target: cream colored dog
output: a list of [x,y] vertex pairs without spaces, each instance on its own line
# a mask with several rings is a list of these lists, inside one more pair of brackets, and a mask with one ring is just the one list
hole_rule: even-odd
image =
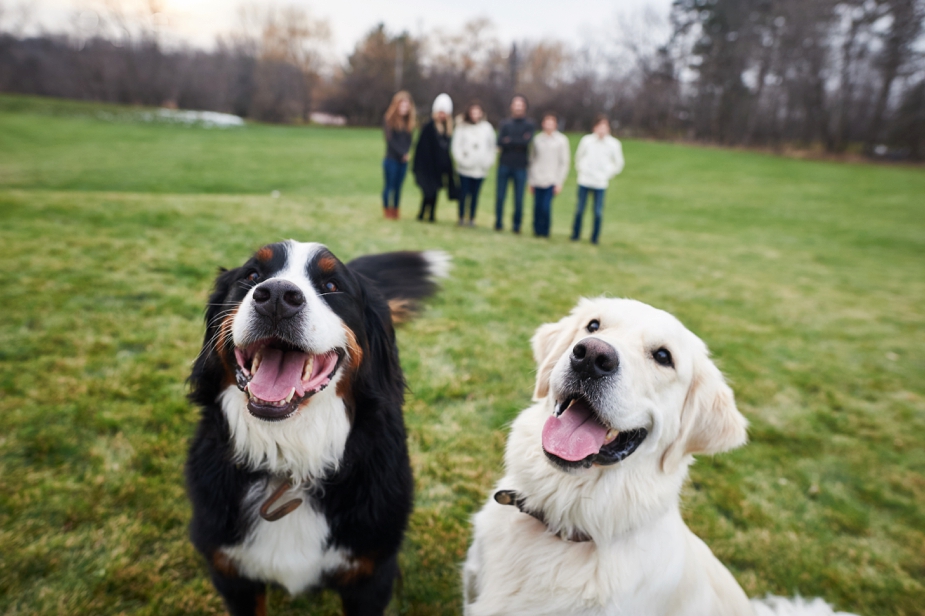
[[506,472],[493,497],[474,518],[474,539],[463,569],[466,616],[571,615],[706,616],[772,614],[833,614],[823,601],[808,603],[777,598],[752,604],[731,574],[686,526],[679,511],[679,495],[695,453],[720,453],[745,444],[747,422],[736,408],[733,393],[712,361],[703,342],[669,314],[636,301],[619,299],[583,299],[567,318],[540,327],[531,341],[538,368],[533,406],[522,412],[513,424],[505,453]]

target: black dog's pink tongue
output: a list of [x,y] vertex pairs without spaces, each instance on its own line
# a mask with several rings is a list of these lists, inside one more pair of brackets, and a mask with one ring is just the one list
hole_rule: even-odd
[[568,461],[579,461],[600,451],[606,438],[607,429],[596,417],[584,401],[578,399],[558,417],[552,415],[545,423],[542,434],[542,441],[545,451]]
[[262,357],[257,370],[249,384],[248,389],[253,396],[269,402],[277,402],[286,399],[294,387],[297,395],[303,395],[302,374],[308,354],[296,351],[283,351],[279,349],[263,348]]

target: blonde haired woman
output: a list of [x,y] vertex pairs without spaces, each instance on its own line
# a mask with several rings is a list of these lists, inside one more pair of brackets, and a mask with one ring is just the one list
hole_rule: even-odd
[[407,169],[412,138],[412,132],[415,126],[416,116],[413,100],[407,91],[399,91],[394,96],[384,116],[384,131],[387,148],[383,166],[385,181],[385,187],[382,195],[385,218],[397,219],[402,185]]

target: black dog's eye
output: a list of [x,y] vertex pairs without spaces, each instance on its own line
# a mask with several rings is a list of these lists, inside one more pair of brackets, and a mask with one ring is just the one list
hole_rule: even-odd
[[338,285],[333,281],[329,281],[325,283],[324,288],[327,292],[334,293],[338,291]]
[[592,333],[598,331],[600,327],[600,323],[597,319],[590,321],[588,325],[587,326],[587,330]]
[[659,348],[658,350],[654,351],[652,355],[654,360],[658,363],[663,366],[669,367],[673,367],[673,363],[671,353],[667,349],[663,348]]
[[259,281],[261,277],[259,273],[260,272],[254,271],[256,270],[252,270],[247,274],[246,279],[249,281],[255,283]]

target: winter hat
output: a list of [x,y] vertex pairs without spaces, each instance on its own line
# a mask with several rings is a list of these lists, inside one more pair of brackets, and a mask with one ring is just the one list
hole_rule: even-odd
[[451,116],[453,111],[453,104],[449,95],[445,93],[440,93],[435,99],[432,106],[432,114],[435,114],[441,111],[445,112],[449,116]]

